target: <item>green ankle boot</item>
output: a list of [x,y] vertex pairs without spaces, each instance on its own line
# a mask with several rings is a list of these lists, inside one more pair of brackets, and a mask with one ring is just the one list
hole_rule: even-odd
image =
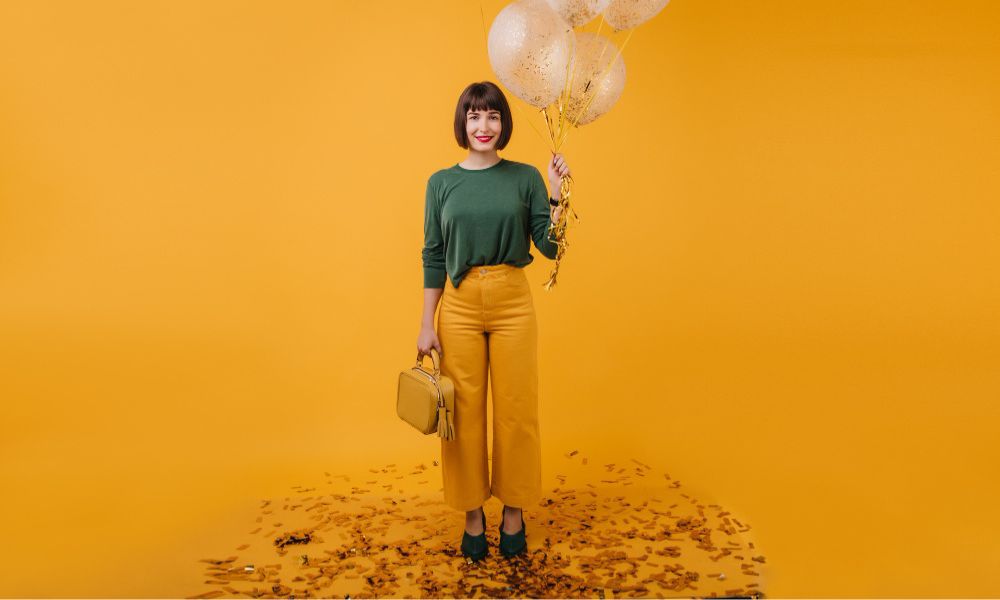
[[485,514],[482,515],[484,532],[476,536],[470,535],[467,531],[463,531],[463,536],[461,546],[462,555],[470,558],[474,561],[478,561],[486,557],[488,553],[488,544],[485,532],[486,524]]
[[502,555],[508,558],[518,555],[526,551],[526,528],[522,511],[521,515],[522,519],[522,525],[521,530],[513,534],[508,534],[503,531],[503,519],[501,519],[500,530],[500,540],[499,547]]

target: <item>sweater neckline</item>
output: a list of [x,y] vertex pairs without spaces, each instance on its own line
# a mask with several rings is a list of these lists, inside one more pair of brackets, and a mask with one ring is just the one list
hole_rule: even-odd
[[458,162],[453,166],[463,172],[474,173],[489,171],[497,167],[506,162],[506,159],[500,158],[498,162],[488,167],[480,169],[468,169],[461,166]]

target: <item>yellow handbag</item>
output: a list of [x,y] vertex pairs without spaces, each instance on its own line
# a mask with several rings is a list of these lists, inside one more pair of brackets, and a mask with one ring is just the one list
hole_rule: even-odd
[[397,398],[397,412],[398,416],[424,434],[430,434],[436,431],[439,437],[446,440],[455,440],[454,421],[454,386],[451,379],[441,374],[439,353],[432,347],[431,352],[433,371],[429,371],[424,367],[422,357],[418,351],[416,366],[400,372],[398,383]]

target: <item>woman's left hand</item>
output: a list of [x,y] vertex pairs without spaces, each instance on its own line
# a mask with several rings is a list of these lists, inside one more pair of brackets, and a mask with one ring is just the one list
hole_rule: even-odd
[[[570,174],[569,168],[561,154],[553,153],[553,157],[548,166],[548,174],[551,192],[552,197],[558,199],[560,195],[561,182],[562,178]],[[551,220],[554,224],[558,222],[563,210],[562,206],[556,206],[551,208]]]
[[553,197],[558,197],[562,178],[570,175],[570,170],[563,156],[557,153],[553,153],[552,159],[550,161],[548,167],[548,177]]

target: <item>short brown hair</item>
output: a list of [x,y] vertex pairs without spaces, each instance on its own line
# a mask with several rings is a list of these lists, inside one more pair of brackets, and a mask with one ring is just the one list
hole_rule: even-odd
[[488,81],[471,83],[461,94],[458,100],[455,113],[454,128],[455,136],[459,146],[465,149],[469,149],[469,142],[466,131],[467,111],[490,110],[495,110],[500,113],[501,123],[501,132],[495,146],[497,150],[504,149],[512,136],[513,122],[509,106],[505,96],[497,85]]

